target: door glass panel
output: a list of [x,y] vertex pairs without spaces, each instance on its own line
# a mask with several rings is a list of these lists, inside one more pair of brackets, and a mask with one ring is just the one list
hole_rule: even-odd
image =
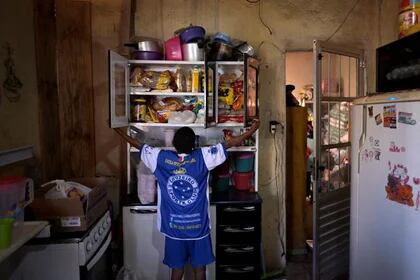
[[126,108],[126,94],[125,85],[126,81],[125,70],[125,65],[119,64],[115,64],[113,69],[115,81],[115,116],[118,117],[123,117],[127,115]]
[[330,138],[329,130],[330,132],[329,125],[329,103],[321,103],[321,132],[321,144],[323,145],[327,145],[331,142],[329,140]]
[[340,105],[340,143],[345,143],[349,142],[350,119],[350,103],[348,102],[341,102]]
[[350,95],[348,96],[353,97],[357,97],[357,91],[358,69],[358,59],[356,58],[351,58],[353,57],[349,58],[350,77],[349,79]]
[[329,87],[330,85],[328,84],[330,69],[330,63],[331,57],[329,53],[324,53],[323,56],[321,63],[322,64],[321,69],[321,92],[323,97],[328,97],[329,95],[330,90]]
[[257,117],[257,71],[254,67],[250,66],[248,66],[247,71],[248,76],[247,79],[247,117],[251,119]]
[[214,122],[214,109],[215,111],[214,104],[214,78],[215,78],[214,74],[214,70],[212,66],[208,66],[207,71],[207,99],[206,103],[207,107],[207,122]]

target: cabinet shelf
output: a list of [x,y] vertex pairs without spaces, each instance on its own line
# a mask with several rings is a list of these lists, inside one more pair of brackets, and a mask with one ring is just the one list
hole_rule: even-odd
[[203,61],[178,61],[160,60],[128,60],[128,63],[133,64],[141,64],[160,65],[175,65],[173,66],[180,65],[203,65],[206,63]]
[[[229,152],[256,152],[257,150],[255,146],[240,146],[236,147],[232,147],[226,150]],[[173,147],[156,147],[164,150],[171,150],[175,151],[175,148]],[[132,146],[130,148],[130,152],[139,152],[139,149],[136,148]]]
[[217,123],[217,127],[244,127],[244,124],[242,123]]
[[[205,96],[205,93],[203,92],[160,92],[136,92],[131,91],[130,94],[130,95],[139,96],[169,96],[174,97],[193,96]],[[131,86],[132,88],[136,86]]]
[[203,128],[205,127],[204,123],[200,123],[184,124],[180,124],[162,123],[148,123],[134,122],[130,122],[130,125],[138,126],[143,127],[183,127],[197,127]]

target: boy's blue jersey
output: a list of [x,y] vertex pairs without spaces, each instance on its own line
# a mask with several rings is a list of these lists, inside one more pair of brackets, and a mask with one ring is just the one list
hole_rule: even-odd
[[221,143],[214,146],[195,149],[191,154],[185,155],[179,155],[175,152],[153,148],[147,145],[143,145],[141,152],[141,159],[147,167],[151,169],[158,181],[158,228],[165,235],[174,239],[191,240],[200,239],[208,235],[210,231],[209,202],[208,181],[209,175],[209,171],[222,163],[226,160],[226,149]]

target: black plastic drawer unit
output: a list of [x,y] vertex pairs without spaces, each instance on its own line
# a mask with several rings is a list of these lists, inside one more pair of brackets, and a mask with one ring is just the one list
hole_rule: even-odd
[[260,279],[261,263],[261,203],[259,201],[254,203],[241,203],[217,205],[217,209],[216,249],[216,274],[217,280],[232,280],[236,279],[247,280]]

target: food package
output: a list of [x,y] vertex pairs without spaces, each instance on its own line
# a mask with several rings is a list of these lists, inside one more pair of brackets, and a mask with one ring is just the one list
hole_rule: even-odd
[[144,72],[142,68],[138,67],[134,67],[131,72],[130,79],[130,81],[131,85],[142,86],[141,82],[141,78]]
[[158,111],[156,112],[156,116],[157,118],[159,123],[167,123],[169,119],[173,112],[169,110],[160,110],[162,111]]
[[141,77],[138,81],[142,86],[154,89],[160,90],[164,90],[168,89],[170,85],[172,80],[172,76],[170,72],[170,71],[159,72],[151,71],[144,71],[141,76]]
[[187,124],[194,123],[196,119],[196,115],[194,112],[187,110],[186,111],[180,112],[172,112],[170,115],[168,122],[174,124]]
[[162,100],[156,99],[152,104],[153,111],[154,110],[159,111],[165,110],[172,111],[178,111],[182,109],[183,107],[183,103],[182,99],[174,97],[168,97],[161,99]]
[[222,74],[219,78],[219,86],[221,87],[225,86],[229,86],[237,79],[237,75],[234,73],[231,73],[227,74]]
[[45,193],[44,198],[47,199],[60,199],[64,198],[84,200],[86,195],[92,190],[87,187],[75,182],[60,180],[54,180],[42,185],[42,187],[53,184],[56,186],[52,188],[47,192]]
[[236,111],[242,110],[244,101],[244,99],[243,95],[240,95],[236,97],[234,103],[232,104],[232,108],[235,112]]
[[233,87],[229,87],[221,86],[223,87],[219,87],[219,89],[218,98],[219,102],[223,103],[229,106],[231,106],[234,102],[235,96]]

